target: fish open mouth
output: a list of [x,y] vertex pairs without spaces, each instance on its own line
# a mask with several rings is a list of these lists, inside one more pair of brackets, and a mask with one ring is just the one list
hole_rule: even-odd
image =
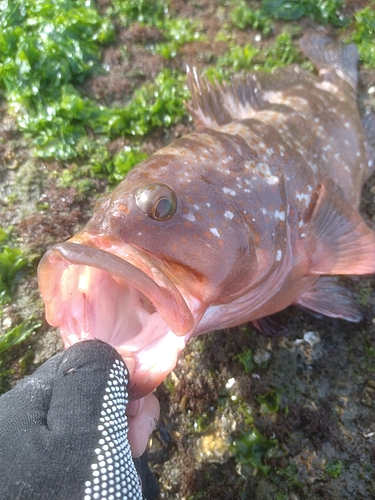
[[81,234],[79,237],[51,248],[41,260],[38,270],[39,287],[46,307],[46,319],[53,326],[58,326],[66,347],[82,340],[97,338],[108,343],[117,349],[128,366],[131,376],[131,396],[135,398],[142,397],[153,390],[175,366],[178,355],[190,337],[199,318],[193,313],[200,308],[197,299],[177,288],[171,280],[150,257],[129,245],[116,243],[96,237]]

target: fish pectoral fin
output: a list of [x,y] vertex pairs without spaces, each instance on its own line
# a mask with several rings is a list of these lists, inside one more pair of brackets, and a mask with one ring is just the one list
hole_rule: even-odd
[[271,316],[266,316],[253,321],[252,322],[253,326],[262,333],[266,334],[265,335],[274,337],[285,336],[289,334],[288,328],[286,327]]
[[359,306],[355,301],[350,291],[339,284],[337,278],[334,277],[322,276],[301,295],[296,304],[329,317],[340,318],[353,322],[359,322],[362,318],[362,314]]
[[227,124],[235,120],[250,118],[256,111],[264,108],[265,104],[259,82],[256,75],[250,73],[246,78],[238,77],[232,79],[229,85],[221,84],[216,81],[212,83],[204,76],[199,76],[195,68],[187,67],[187,79],[192,101],[192,103],[185,103],[187,109],[192,117],[197,128],[206,127],[215,127]]
[[369,274],[375,272],[375,234],[366,224],[357,210],[346,201],[340,191],[334,187],[333,182],[328,179],[326,184],[333,184],[328,188],[323,184],[319,186],[315,200],[314,206],[307,209],[308,217],[307,228],[305,232],[305,246],[307,254],[311,260],[310,274],[340,274],[344,275],[357,274]]

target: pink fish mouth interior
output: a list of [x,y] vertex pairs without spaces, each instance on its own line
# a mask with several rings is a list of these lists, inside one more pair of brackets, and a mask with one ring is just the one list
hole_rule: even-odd
[[52,326],[58,326],[64,342],[67,347],[80,340],[98,338],[110,344],[118,350],[127,364],[131,374],[131,396],[142,397],[154,389],[175,366],[178,354],[184,347],[195,325],[195,319],[187,303],[189,296],[184,296],[165,274],[155,265],[151,263],[147,269],[141,261],[138,266],[124,259],[135,260],[138,252],[130,247],[125,247],[134,254],[128,255],[122,248],[125,258],[99,248],[79,243],[67,242],[55,246],[42,258],[38,269],[39,287],[46,306],[46,319]]

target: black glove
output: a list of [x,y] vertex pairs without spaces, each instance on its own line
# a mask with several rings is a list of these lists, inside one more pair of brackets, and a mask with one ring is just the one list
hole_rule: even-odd
[[31,376],[24,379],[14,389],[0,397],[0,500],[47,500],[136,499],[154,500],[158,495],[157,483],[148,468],[147,458],[135,459],[140,471],[136,470],[127,438],[128,424],[125,412],[128,401],[128,371],[120,355],[110,346],[98,340],[91,340],[78,343],[46,362]]

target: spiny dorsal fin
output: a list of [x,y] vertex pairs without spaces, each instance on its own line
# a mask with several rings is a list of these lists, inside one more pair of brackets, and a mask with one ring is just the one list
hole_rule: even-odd
[[209,127],[214,127],[226,124],[234,120],[239,120],[252,117],[255,111],[263,109],[264,105],[263,96],[256,75],[250,74],[245,77],[234,77],[229,85],[223,83],[221,84],[216,81],[212,83],[204,76],[200,78],[195,68],[190,69],[187,65],[187,78],[192,100],[192,104],[186,104],[187,109],[193,118],[197,128],[206,126]]
[[328,36],[323,33],[315,31],[309,31],[299,41],[300,46],[305,55],[310,59],[318,70],[323,80],[329,72],[333,70],[339,77],[345,79],[356,91],[358,79],[358,68],[357,70],[359,56],[358,51],[354,44],[346,44],[334,41]]

